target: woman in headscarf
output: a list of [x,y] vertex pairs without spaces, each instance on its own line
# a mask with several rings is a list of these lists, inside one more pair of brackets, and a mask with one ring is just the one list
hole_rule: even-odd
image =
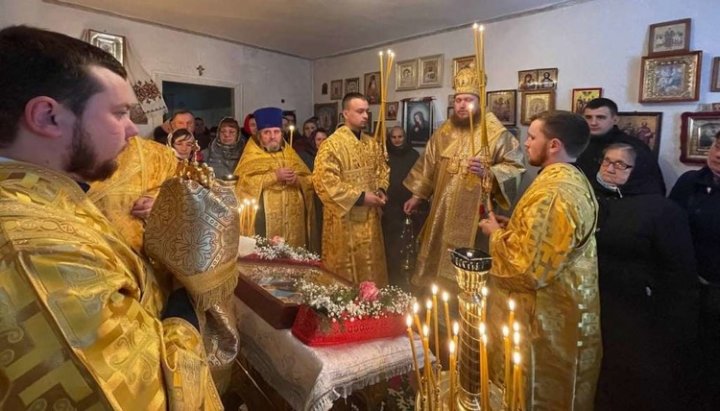
[[167,144],[170,148],[172,148],[178,160],[186,160],[193,161],[193,155],[197,149],[196,140],[192,133],[186,129],[182,128],[173,132],[168,135]]
[[250,114],[246,115],[241,132],[244,138],[244,142],[247,142],[257,131],[257,125],[256,120],[254,114]]
[[326,139],[329,135],[328,131],[322,128],[317,128],[310,133],[308,137],[308,143],[302,151],[297,151],[298,154],[311,171],[313,170],[314,166],[314,162],[320,143]]
[[[390,182],[387,194],[388,201],[383,209],[382,222],[385,244],[389,280],[390,284],[408,287],[409,279],[403,277],[400,266],[401,262],[400,255],[401,249],[404,245],[401,236],[406,216],[403,210],[403,205],[412,195],[410,191],[402,185],[403,181],[419,157],[419,153],[413,149],[406,137],[404,130],[399,125],[392,128],[386,145],[389,157],[390,175]],[[414,225],[414,229],[418,229],[419,225]]]
[[214,138],[209,147],[202,151],[203,157],[206,163],[213,168],[215,175],[219,178],[224,178],[233,174],[242,153],[245,143],[239,138],[240,134],[240,128],[238,123],[234,118],[226,117],[221,120],[218,126],[217,136]]
[[663,410],[694,409],[691,400],[694,385],[689,377],[693,374],[692,351],[695,339],[698,302],[696,262],[687,217],[678,205],[664,197],[652,171],[653,162],[649,154],[638,153],[630,144],[618,143],[609,146],[605,151],[597,177],[599,187],[596,192],[599,208],[597,238],[603,348],[603,357],[596,398],[596,410],[627,410],[642,409]]

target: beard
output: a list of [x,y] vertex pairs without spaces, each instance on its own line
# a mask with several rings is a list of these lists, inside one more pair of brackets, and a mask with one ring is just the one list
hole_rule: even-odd
[[[451,124],[457,128],[466,129],[470,129],[470,118],[469,116],[465,118],[461,118],[455,113],[453,113],[450,118]],[[473,114],[473,126],[478,128],[480,120],[480,113],[478,112]]]
[[103,162],[98,164],[97,153],[92,145],[90,135],[81,125],[79,118],[74,126],[70,157],[66,171],[75,174],[87,182],[104,180],[112,176],[119,166],[115,158]]

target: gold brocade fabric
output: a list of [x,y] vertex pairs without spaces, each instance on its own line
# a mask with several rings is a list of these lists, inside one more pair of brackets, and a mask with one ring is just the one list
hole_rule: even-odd
[[[493,259],[489,282],[488,315],[492,330],[499,334],[500,324],[507,321],[507,298],[511,295],[517,302],[516,319],[523,327],[522,355],[526,379],[525,384],[528,410],[592,410],[602,354],[597,259],[594,231],[597,221],[597,204],[590,183],[578,169],[569,164],[557,163],[544,168],[521,198],[506,228],[497,230],[490,236],[490,253]],[[499,361],[503,358],[501,337],[496,334],[493,343],[489,344],[492,358]],[[502,364],[495,363],[491,372],[496,378],[502,374]]]
[[371,137],[363,133],[359,140],[348,127],[343,126],[322,143],[316,157],[313,178],[316,192],[323,203],[322,260],[329,270],[356,284],[362,281],[375,281],[379,286],[388,283],[383,240],[378,208],[355,205],[362,192],[374,192],[379,189],[387,190],[389,182],[389,168],[384,159],[383,153],[377,142]]
[[[240,201],[247,198],[254,199],[263,207],[265,215],[265,237],[270,238],[277,236],[283,237],[289,245],[298,247],[311,248],[317,240],[314,238],[315,230],[313,198],[313,188],[310,171],[295,151],[289,145],[284,144],[282,150],[274,153],[263,150],[254,139],[249,139],[234,173],[238,178],[236,193]],[[281,167],[286,167],[294,170],[298,178],[298,185],[289,185],[278,182],[274,171]],[[257,234],[253,231],[243,234],[250,235]]]
[[157,197],[161,184],[166,180],[173,177],[178,165],[178,161],[171,149],[154,141],[138,137],[132,137],[117,159],[119,166],[118,170],[107,180],[92,183],[87,195],[105,215],[128,243],[136,252],[142,253],[144,227],[142,220],[131,215],[130,211],[137,200],[143,196]]
[[[470,130],[457,127],[447,120],[432,136],[424,152],[417,161],[404,181],[404,185],[416,196],[432,201],[430,212],[420,235],[420,248],[413,282],[419,285],[428,285],[439,277],[455,282],[455,269],[451,264],[449,250],[460,247],[473,247],[479,219],[482,190],[480,178],[468,173],[468,159],[471,153]],[[516,198],[521,177],[525,170],[524,159],[518,140],[506,130],[492,113],[487,114],[488,141],[492,160],[491,172],[494,177],[492,199],[506,209]],[[481,129],[476,126],[474,135],[476,152],[480,150]]]
[[183,319],[160,320],[162,300],[151,270],[127,244],[76,183],[62,174],[27,163],[8,161],[0,163],[0,388],[0,410],[45,409],[181,410],[222,408],[210,375],[199,333]]

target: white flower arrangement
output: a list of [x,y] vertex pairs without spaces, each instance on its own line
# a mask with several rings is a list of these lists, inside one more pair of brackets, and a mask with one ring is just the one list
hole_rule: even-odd
[[252,238],[256,241],[254,253],[261,259],[266,260],[286,259],[301,262],[317,263],[321,260],[318,255],[300,247],[293,247],[287,244],[283,238],[278,236],[268,239],[257,235]]
[[345,320],[353,321],[357,319],[370,318],[379,318],[394,314],[402,315],[407,313],[415,300],[413,296],[405,292],[398,287],[390,285],[379,289],[371,282],[361,282],[358,287],[347,287],[337,284],[327,286],[319,285],[302,279],[295,282],[296,290],[302,295],[304,303],[317,312],[326,316],[334,322]]

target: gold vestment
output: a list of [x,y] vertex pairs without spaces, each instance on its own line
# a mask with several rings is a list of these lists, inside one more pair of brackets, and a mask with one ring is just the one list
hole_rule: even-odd
[[322,258],[324,264],[331,271],[356,284],[362,281],[373,281],[380,285],[387,284],[387,272],[379,209],[355,204],[363,192],[375,192],[380,189],[387,190],[389,182],[389,169],[379,145],[370,135],[362,134],[359,140],[349,127],[343,126],[337,130],[320,146],[315,162],[313,177],[316,192],[323,203]]
[[0,378],[3,394],[0,398],[0,409],[14,410],[27,409],[207,410],[222,409],[206,360],[201,336],[194,327],[181,318],[159,319],[163,302],[152,271],[127,244],[76,183],[61,173],[26,163],[7,161],[0,164],[0,337]]
[[490,253],[493,259],[489,282],[488,311],[489,327],[495,334],[489,346],[493,360],[491,375],[502,376],[503,347],[499,333],[502,324],[507,321],[507,298],[512,297],[517,303],[516,318],[522,329],[523,341],[521,345],[525,379],[527,410],[592,410],[602,352],[596,244],[594,234],[597,221],[597,206],[592,187],[580,170],[570,164],[556,163],[543,169],[519,201],[506,228],[495,231],[490,237]]
[[[421,232],[417,266],[413,280],[416,285],[428,285],[439,277],[454,282],[456,273],[450,259],[449,250],[461,247],[473,247],[478,225],[482,190],[480,178],[467,172],[471,148],[469,127],[464,129],[454,126],[449,119],[432,135],[425,149],[404,181],[405,187],[418,197],[432,201],[430,212]],[[525,170],[523,155],[518,141],[497,119],[492,113],[488,113],[486,118],[492,166],[490,170],[494,178],[492,198],[503,208],[508,208],[517,195],[521,176]],[[481,128],[475,126],[474,145],[476,152],[480,150]]]
[[143,243],[144,224],[142,220],[136,217],[132,216],[130,212],[135,202],[142,196],[148,196],[156,198],[160,187],[164,181],[174,176],[179,162],[171,149],[154,141],[135,136],[130,139],[126,147],[117,158],[119,168],[108,180],[92,182],[88,196],[110,221],[130,246],[138,253],[142,253]]
[[[239,201],[246,199],[254,199],[263,207],[265,216],[265,237],[282,236],[290,246],[313,248],[314,221],[313,190],[310,171],[294,150],[287,144],[283,144],[282,150],[273,153],[265,151],[254,139],[249,139],[234,173],[238,178],[236,193]],[[292,168],[297,176],[298,185],[290,185],[278,182],[275,172],[280,167]],[[242,233],[246,235],[254,235],[255,231]]]

